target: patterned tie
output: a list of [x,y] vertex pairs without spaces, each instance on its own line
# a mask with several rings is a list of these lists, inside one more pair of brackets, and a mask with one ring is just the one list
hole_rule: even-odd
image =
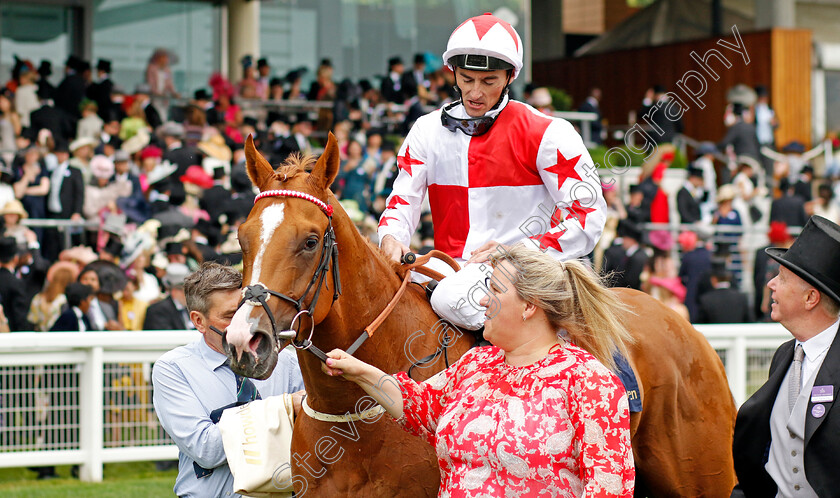
[[789,397],[789,408],[791,413],[801,390],[801,380],[802,362],[805,356],[804,350],[801,344],[797,344],[795,349],[791,375],[788,387]]
[[[242,405],[261,398],[260,394],[252,381],[248,378],[239,376],[235,374],[237,398],[235,402],[213,410],[210,414],[210,419],[214,424],[218,423],[224,410]],[[207,469],[202,467],[195,462],[193,462],[194,471],[197,479],[200,479],[213,474],[213,469]],[[229,363],[225,361],[225,367]]]

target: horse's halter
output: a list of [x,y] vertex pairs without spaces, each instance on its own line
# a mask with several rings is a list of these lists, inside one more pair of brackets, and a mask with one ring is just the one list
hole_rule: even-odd
[[[266,313],[271,323],[273,335],[285,338],[291,338],[293,346],[299,349],[309,349],[313,347],[311,340],[315,325],[313,315],[324,281],[331,263],[334,286],[333,303],[341,293],[341,287],[338,263],[338,248],[332,223],[333,207],[313,196],[305,193],[291,190],[268,190],[258,194],[255,199],[255,203],[261,199],[269,197],[292,197],[306,200],[315,204],[328,216],[328,226],[324,233],[320,261],[306,289],[297,300],[285,294],[269,289],[260,283],[247,286],[243,289],[243,298],[239,305],[240,307],[247,302],[255,306],[260,305]],[[273,295],[294,305],[298,313],[293,317],[288,330],[278,331],[275,316],[266,301]],[[304,314],[309,315],[312,322],[309,337],[303,340],[297,340],[297,332],[294,328],[294,323]],[[303,308],[303,302],[312,289],[315,285],[314,293],[307,308]]]

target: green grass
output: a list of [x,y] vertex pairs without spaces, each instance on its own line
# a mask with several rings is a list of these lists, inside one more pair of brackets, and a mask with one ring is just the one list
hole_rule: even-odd
[[8,468],[0,469],[0,496],[7,498],[54,498],[77,497],[118,498],[129,498],[164,497],[173,496],[172,488],[177,474],[177,469],[164,472],[157,471],[153,462],[132,462],[104,464],[104,480],[100,483],[85,483],[71,477],[71,466],[58,466],[56,470],[60,478],[51,480],[39,481],[35,479],[36,473],[25,468]]

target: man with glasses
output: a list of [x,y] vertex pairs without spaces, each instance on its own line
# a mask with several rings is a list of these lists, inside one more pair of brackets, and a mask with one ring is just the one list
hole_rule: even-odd
[[522,40],[511,25],[487,13],[464,21],[452,34],[442,59],[455,73],[457,89],[462,99],[418,119],[404,142],[398,156],[399,173],[379,224],[380,248],[395,261],[408,251],[410,240],[420,218],[422,205],[428,192],[434,225],[435,247],[466,265],[460,272],[441,281],[431,297],[435,311],[457,325],[474,331],[482,326],[485,309],[477,304],[480,298],[469,291],[491,271],[488,265],[481,265],[496,248],[530,238],[536,247],[562,260],[588,255],[601,235],[606,217],[606,208],[597,172],[580,136],[566,120],[551,117],[508,97],[508,88],[523,67]]
[[155,410],[162,426],[179,448],[179,469],[174,488],[175,496],[204,497],[240,496],[233,493],[233,477],[228,467],[221,434],[216,424],[223,410],[260,398],[303,390],[303,383],[296,355],[287,349],[280,352],[277,365],[270,377],[264,380],[253,380],[236,376],[228,365],[222,342],[221,331],[225,330],[237,309],[241,294],[242,275],[232,268],[212,262],[204,262],[196,272],[186,277],[184,287],[189,316],[196,329],[204,336],[196,341],[168,352],[155,362],[152,376]]

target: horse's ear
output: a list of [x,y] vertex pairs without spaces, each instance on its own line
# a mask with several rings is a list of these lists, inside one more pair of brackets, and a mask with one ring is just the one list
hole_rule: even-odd
[[332,132],[329,132],[328,139],[324,152],[317,161],[311,173],[311,179],[319,186],[323,189],[329,188],[339,172],[340,160],[340,156],[337,141]]
[[262,190],[264,185],[274,173],[274,170],[262,154],[257,151],[251,134],[246,140],[244,148],[246,157],[246,170],[249,177],[253,184]]

